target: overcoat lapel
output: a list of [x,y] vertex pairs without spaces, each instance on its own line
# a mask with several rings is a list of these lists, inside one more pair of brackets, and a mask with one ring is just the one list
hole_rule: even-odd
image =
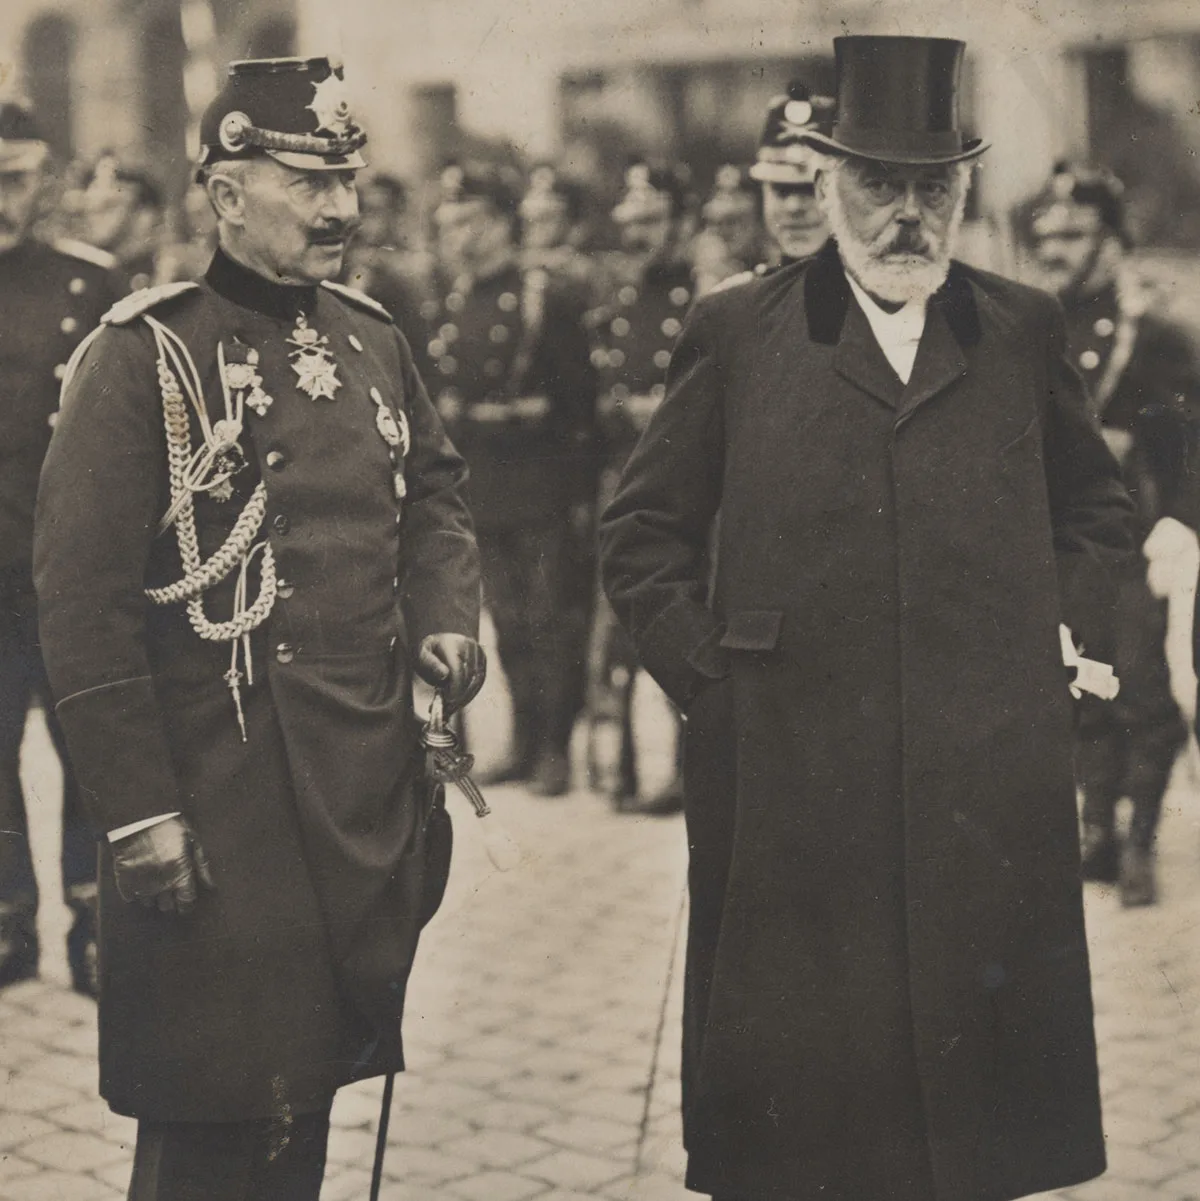
[[942,305],[935,298],[928,303],[925,328],[922,335],[911,375],[899,405],[899,419],[904,420],[923,404],[937,395],[967,373],[966,359],[962,348],[952,332]]
[[898,409],[904,390],[901,380],[886,358],[860,306],[852,299],[847,311],[842,333],[834,359],[835,370],[846,379],[891,408]]

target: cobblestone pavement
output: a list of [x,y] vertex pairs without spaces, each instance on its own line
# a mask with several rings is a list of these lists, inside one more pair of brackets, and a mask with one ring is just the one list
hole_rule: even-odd
[[[512,789],[496,789],[491,800],[523,849],[524,861],[506,874],[490,868],[482,842],[483,824],[456,806],[457,858],[446,904],[425,937],[412,988],[408,1031],[410,1071],[398,1080],[383,1195],[386,1201],[583,1201],[684,1201],[677,1115],[681,920],[686,849],[680,820],[639,820],[615,816],[601,799],[582,792],[560,801],[537,800]],[[1200,805],[1185,764],[1170,795],[1162,832],[1162,903],[1154,909],[1125,911],[1107,888],[1088,891],[1088,910],[1111,1168],[1105,1178],[1054,1197],[1067,1201],[1200,1201],[1200,817]],[[49,954],[42,980],[0,991],[0,1197],[5,1201],[120,1201],[128,1178],[134,1124],[109,1114],[95,1094],[95,1008],[66,990],[62,959]],[[336,1105],[324,1201],[366,1201],[380,1092],[377,1080],[343,1092]],[[477,741],[486,755],[504,736],[498,703],[485,695]],[[29,744],[30,775],[42,796],[53,794],[53,776],[36,735]],[[34,841],[52,897],[54,831],[44,822]],[[61,948],[66,916],[47,904],[42,921],[47,952]],[[668,756],[662,747],[648,774],[662,776]],[[661,725],[651,700],[642,720]]]

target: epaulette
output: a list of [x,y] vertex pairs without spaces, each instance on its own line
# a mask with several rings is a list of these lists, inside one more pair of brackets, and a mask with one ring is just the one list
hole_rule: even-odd
[[391,313],[381,304],[360,290],[345,285],[330,281],[322,281],[322,286],[333,292],[348,302],[391,324],[393,320]]
[[752,281],[759,276],[756,270],[746,270],[728,277],[709,289],[709,295],[719,293]]
[[108,270],[112,270],[118,265],[115,256],[100,248],[77,239],[69,238],[59,238],[50,243],[52,248],[60,253]]
[[101,323],[109,325],[124,325],[167,300],[199,287],[195,281],[181,281],[138,290],[115,303],[101,318]]

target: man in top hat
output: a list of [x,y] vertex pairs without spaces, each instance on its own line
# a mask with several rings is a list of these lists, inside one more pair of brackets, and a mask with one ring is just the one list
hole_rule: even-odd
[[[600,488],[601,508],[611,497],[621,470],[665,393],[666,365],[696,291],[692,266],[682,251],[687,197],[679,171],[667,167],[635,162],[626,171],[625,190],[611,214],[620,234],[622,251],[609,268],[610,296],[590,317],[596,344],[592,352],[600,377],[600,420],[605,449]],[[607,604],[601,599],[593,629],[591,659],[591,742],[596,743],[599,724],[612,721],[619,729],[618,765],[611,797],[618,811],[666,816],[680,812],[682,804],[682,781],[677,770],[661,792],[642,797],[632,721],[633,692],[639,667],[633,649]]]
[[71,352],[120,293],[108,256],[83,244],[44,244],[31,232],[43,206],[51,159],[50,150],[27,109],[13,102],[0,104],[0,326],[3,350],[0,355],[0,443],[0,987],[37,974],[39,953],[36,925],[38,893],[30,847],[28,812],[20,776],[20,749],[29,709],[34,701],[44,704],[50,736],[63,768],[61,869],[65,901],[75,915],[68,937],[68,958],[74,989],[92,995],[95,991],[95,845],[82,811],[77,783],[66,755],[61,727],[53,715],[37,632],[32,566],[34,509],[39,474],[57,415],[60,381]]
[[510,753],[489,775],[492,783],[528,783],[543,796],[563,796],[570,788],[569,746],[572,729],[583,704],[585,644],[578,608],[567,603],[571,590],[571,549],[577,524],[591,529],[595,492],[595,382],[583,325],[584,299],[543,267],[522,270],[514,231],[520,197],[520,178],[499,167],[467,164],[445,168],[435,220],[449,288],[440,299],[424,366],[433,401],[472,470],[470,498],[478,529],[485,597],[496,628],[497,647],[512,699],[513,729]]
[[[1194,457],[1200,377],[1190,337],[1147,309],[1146,295],[1122,269],[1129,242],[1121,181],[1103,169],[1061,162],[1033,204],[1030,228],[1037,262],[1047,286],[1058,295],[1066,314],[1068,356],[1088,385],[1090,402],[1137,507],[1136,538],[1144,553],[1129,560],[1119,579],[1115,655],[1122,690],[1111,705],[1086,695],[1079,702],[1078,774],[1083,796],[1082,858],[1084,878],[1119,883],[1125,906],[1155,902],[1154,844],[1166,788],[1177,753],[1186,740],[1186,727],[1172,693],[1164,647],[1168,602],[1147,585],[1148,558],[1151,585],[1180,554],[1195,556],[1198,498]],[[1115,808],[1122,797],[1131,799],[1133,814],[1127,843],[1121,846],[1116,830]]]
[[100,1088],[112,1109],[139,1119],[131,1201],[305,1201],[319,1196],[332,1098],[342,1084],[402,1067],[401,1014],[418,933],[439,902],[450,856],[447,819],[426,782],[411,689],[414,670],[442,690],[449,710],[466,703],[482,683],[485,664],[475,639],[479,599],[478,554],[462,494],[466,471],[425,394],[408,348],[383,309],[362,295],[333,285],[357,214],[354,179],[366,137],[352,117],[341,70],[324,57],[237,62],[202,119],[200,175],[218,219],[219,247],[204,278],[135,294],[114,306],[72,361],[39,492],[34,567],[46,664],[92,823],[101,837]]
[[[722,1200],[817,1197],[830,1201],[999,1201],[1070,1185],[1105,1168],[1076,834],[1069,682],[1112,692],[1111,673],[1099,662],[1064,670],[1063,623],[1091,649],[1105,640],[1075,601],[1103,589],[1106,567],[1129,553],[1130,503],[1068,360],[1061,314],[1051,297],[952,260],[971,162],[985,147],[958,129],[956,91],[963,43],[927,38],[837,38],[839,121],[828,135],[805,135],[821,153],[815,187],[835,236],[816,257],[699,300],[674,351],[665,400],[633,455],[602,524],[602,568],[609,595],[647,667],[686,714],[686,774],[691,903],[685,1002],[683,1087],[689,1187]],[[707,538],[719,510],[720,532],[711,582]]]

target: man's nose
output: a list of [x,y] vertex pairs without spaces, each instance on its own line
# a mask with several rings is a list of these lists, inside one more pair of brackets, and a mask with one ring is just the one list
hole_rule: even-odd
[[358,215],[358,203],[357,190],[353,185],[339,182],[325,192],[325,200],[323,216],[345,222],[355,220]]
[[902,223],[912,225],[920,223],[923,218],[915,184],[910,183],[905,186],[903,193],[899,199],[896,219]]

